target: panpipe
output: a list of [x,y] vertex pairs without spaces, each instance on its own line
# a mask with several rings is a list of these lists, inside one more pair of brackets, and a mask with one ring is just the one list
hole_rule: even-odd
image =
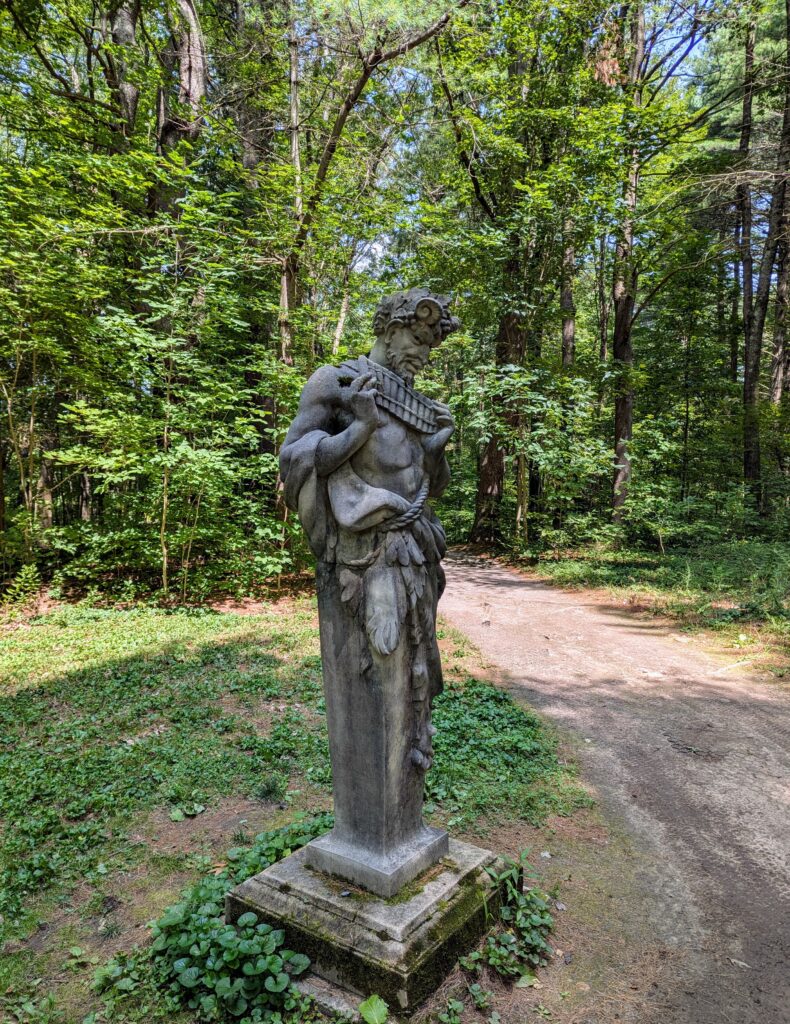
[[[368,373],[376,376],[376,404],[418,432],[428,434],[436,433],[438,426],[434,402],[430,399],[411,388],[401,377],[389,369],[362,356],[356,360],[343,363],[341,369],[352,371],[355,377]],[[341,383],[346,383],[346,378],[341,378]]]

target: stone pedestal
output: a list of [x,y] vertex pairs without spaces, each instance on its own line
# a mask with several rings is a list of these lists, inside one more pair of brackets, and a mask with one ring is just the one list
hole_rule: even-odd
[[[335,825],[332,831],[309,845],[305,859],[312,867],[344,878],[386,899],[448,853],[448,834],[424,824],[422,814],[425,769],[414,764],[416,736],[430,725],[430,704],[427,694],[441,688],[441,668],[434,638],[424,637],[419,648],[414,649],[414,630],[403,625],[397,645],[386,657],[372,649],[367,632],[359,628],[358,609],[342,598],[350,577],[339,575],[335,565],[318,565],[317,581],[323,673],[332,772]],[[422,582],[426,600],[436,583],[426,575]],[[385,569],[386,573],[401,573],[401,567]],[[433,595],[428,603],[435,608]]]
[[502,898],[498,887],[485,870],[497,862],[492,852],[450,839],[448,855],[389,900],[349,887],[348,883],[310,867],[306,847],[235,888],[227,897],[226,918],[232,922],[248,910],[285,931],[288,945],[310,957],[315,975],[359,995],[360,1000],[374,993],[381,996],[395,1013],[409,1013],[439,985],[459,957],[472,948],[488,925]]
[[401,888],[449,853],[449,838],[446,832],[425,825],[417,834],[384,852],[375,853],[352,843],[344,843],[337,835],[335,830],[310,843],[304,850],[307,865],[325,873],[347,879],[377,895],[387,898],[394,896]]

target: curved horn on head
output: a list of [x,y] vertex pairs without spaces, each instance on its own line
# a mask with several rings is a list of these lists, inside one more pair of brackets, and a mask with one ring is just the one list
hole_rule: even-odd
[[441,305],[434,299],[430,298],[424,298],[418,302],[415,308],[415,316],[428,326],[433,326],[441,320],[442,312]]

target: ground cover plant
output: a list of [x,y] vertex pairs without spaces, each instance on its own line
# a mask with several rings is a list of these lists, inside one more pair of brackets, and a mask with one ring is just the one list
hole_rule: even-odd
[[133,1016],[152,1013],[163,1017],[180,1010],[193,1010],[200,1020],[209,1021],[237,1018],[245,1022],[270,1022],[276,1024],[284,1019],[306,1020],[311,1016],[309,1002],[292,989],[292,980],[307,971],[309,959],[299,952],[283,948],[284,934],[250,912],[243,914],[235,925],[225,923],[223,915],[224,898],[229,889],[294,851],[331,827],[331,815],[324,814],[258,835],[251,847],[230,850],[227,863],[196,882],[153,925],[151,946],[115,958],[95,972],[93,989],[104,997],[105,1012],[113,1016],[115,1008],[130,1001]]
[[[252,838],[240,825],[238,837],[224,831],[196,846],[187,841],[213,813],[232,800],[256,816],[281,825],[301,812],[330,807],[331,789],[314,599],[307,596],[254,607],[252,614],[204,609],[121,608],[59,605],[39,616],[9,615],[0,633],[0,745],[0,924],[5,942],[0,967],[0,996],[9,1019],[81,1021],[100,997],[88,990],[93,971],[109,960],[113,949],[127,951],[146,936],[125,920],[138,897],[149,908],[146,919],[159,916],[185,885],[215,871],[233,873],[225,852],[236,838],[240,848]],[[449,668],[446,691],[436,703],[437,751],[427,809],[435,822],[477,830],[504,816],[538,822],[551,813],[566,813],[588,800],[569,768],[558,763],[555,740],[538,719],[492,686],[469,677],[460,664],[467,651],[450,631],[440,631]],[[124,895],[133,886],[146,885],[145,897]],[[206,924],[209,947],[223,937]],[[165,829],[171,829],[168,847],[154,841]],[[267,956],[282,957],[279,946]]]

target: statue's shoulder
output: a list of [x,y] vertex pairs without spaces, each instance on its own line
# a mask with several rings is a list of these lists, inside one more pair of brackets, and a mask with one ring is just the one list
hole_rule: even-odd
[[369,371],[369,365],[365,357],[359,357],[355,359],[349,359],[338,365],[326,364],[316,369],[309,378],[305,387],[305,393],[311,401],[322,400],[328,401],[337,399],[341,388],[346,387],[359,375]]
[[323,402],[332,404],[337,401],[343,382],[344,373],[340,367],[328,364],[316,369],[307,380],[303,392],[303,400],[311,404]]

